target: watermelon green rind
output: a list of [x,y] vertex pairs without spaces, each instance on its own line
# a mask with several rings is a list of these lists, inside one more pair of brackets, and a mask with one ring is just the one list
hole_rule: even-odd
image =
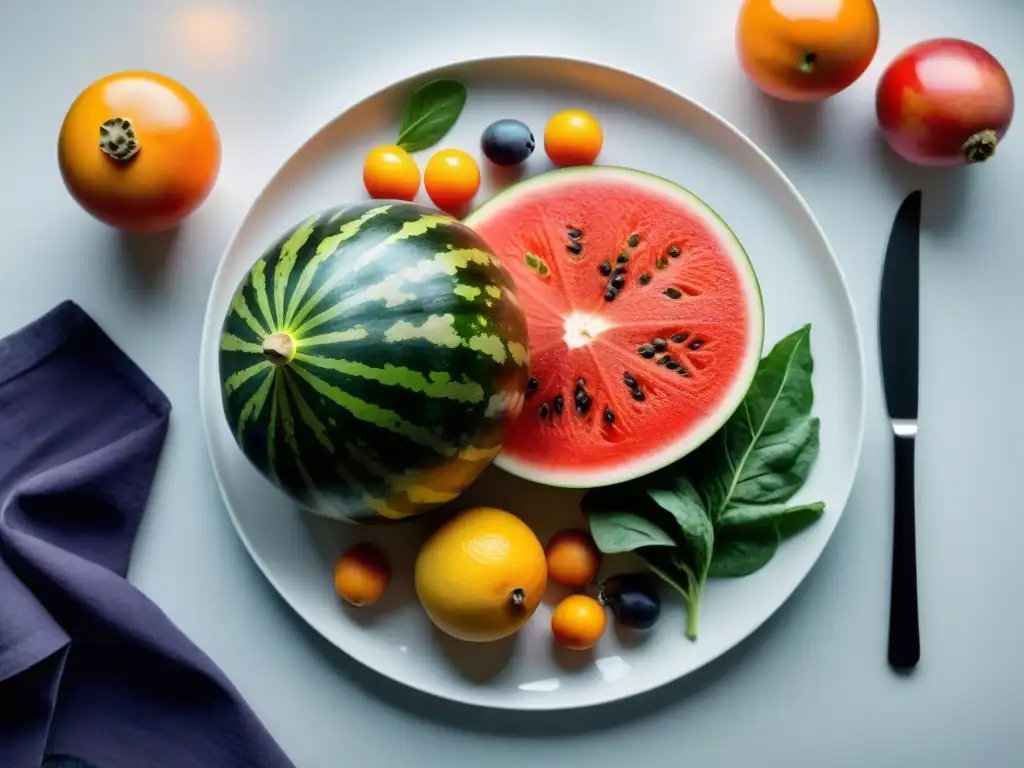
[[653,453],[625,461],[612,469],[603,468],[599,473],[584,468],[557,469],[523,461],[503,451],[493,460],[496,466],[518,477],[552,486],[570,488],[592,488],[624,482],[661,469],[697,449],[722,427],[739,406],[752,383],[763,350],[764,336],[764,308],[760,284],[746,250],[730,227],[703,199],[684,187],[661,177],[644,171],[614,166],[583,166],[557,169],[517,183],[498,193],[462,220],[468,227],[475,228],[521,194],[547,186],[565,185],[568,190],[577,180],[603,175],[641,183],[680,199],[693,213],[699,214],[731,257],[743,282],[743,292],[749,305],[748,320],[749,343],[740,369],[735,376],[726,396],[710,416],[675,442]]
[[[399,201],[373,201],[322,211],[291,228],[259,258],[239,286],[223,324],[220,351],[223,408],[228,426],[250,463],[301,505],[326,516],[359,521],[398,519],[421,513],[454,498],[492,461],[521,407],[528,369],[528,341],[525,322],[511,279],[477,234],[446,214]],[[294,358],[285,366],[276,366],[262,354],[263,339],[275,332],[287,332],[296,342]]]

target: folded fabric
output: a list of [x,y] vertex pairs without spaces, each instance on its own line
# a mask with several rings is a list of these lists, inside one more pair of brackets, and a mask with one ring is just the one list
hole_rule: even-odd
[[155,605],[125,579],[131,550],[167,434],[170,405],[164,395],[76,304],[67,301],[0,343],[0,768],[38,768],[42,766],[89,766],[93,768],[202,767],[275,768],[292,765],[222,672]]

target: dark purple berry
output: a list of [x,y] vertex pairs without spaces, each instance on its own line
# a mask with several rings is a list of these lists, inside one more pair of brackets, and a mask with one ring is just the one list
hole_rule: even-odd
[[482,135],[481,142],[481,149],[486,158],[495,164],[501,166],[512,166],[524,162],[533,152],[536,144],[534,137],[528,126],[519,120],[511,119],[503,119],[495,122],[486,128]]
[[648,630],[654,626],[660,617],[661,601],[656,582],[653,577],[643,573],[615,575],[604,581],[601,586],[598,598],[601,603],[610,607],[617,620],[621,625],[640,631]]

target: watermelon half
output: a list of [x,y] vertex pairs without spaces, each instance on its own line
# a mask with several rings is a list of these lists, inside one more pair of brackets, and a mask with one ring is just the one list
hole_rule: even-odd
[[522,412],[495,463],[512,474],[544,484],[567,487],[595,487],[626,481],[669,465],[704,443],[736,410],[750,386],[761,355],[763,339],[763,305],[754,270],[740,242],[719,216],[691,192],[665,179],[631,169],[587,166],[553,171],[512,186],[484,204],[463,221],[485,239],[514,280],[527,319],[531,373]]

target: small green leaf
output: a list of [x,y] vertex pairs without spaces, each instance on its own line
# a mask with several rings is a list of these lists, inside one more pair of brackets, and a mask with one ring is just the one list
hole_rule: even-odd
[[427,83],[414,92],[405,105],[399,129],[397,144],[408,152],[415,152],[432,146],[445,136],[458,119],[465,104],[467,96],[466,87],[456,79],[442,78]]
[[712,553],[714,541],[714,530],[699,495],[693,485],[685,476],[660,473],[647,479],[650,484],[646,489],[648,496],[660,507],[669,512],[678,524],[685,538],[689,564],[701,581]]
[[633,492],[629,486],[611,486],[590,491],[583,497],[582,508],[588,520],[591,533],[599,550],[607,554],[630,552],[642,547],[674,547],[677,543],[669,533],[659,524],[639,513],[643,506],[642,501],[646,498]]
[[590,530],[596,544],[603,553],[609,554],[631,552],[641,547],[654,546],[672,547],[676,544],[671,537],[654,523],[638,515],[623,511],[595,511],[588,515]]
[[788,507],[784,504],[740,505],[731,506],[718,521],[718,530],[728,535],[743,535],[749,532],[767,531],[777,530],[780,538],[785,539],[795,535],[818,520],[823,514],[825,506],[822,501],[813,503]]
[[716,539],[714,553],[708,573],[708,578],[735,578],[747,576],[761,569],[771,560],[778,548],[779,540],[778,535],[774,530],[771,534],[747,537],[737,537],[721,536]]

